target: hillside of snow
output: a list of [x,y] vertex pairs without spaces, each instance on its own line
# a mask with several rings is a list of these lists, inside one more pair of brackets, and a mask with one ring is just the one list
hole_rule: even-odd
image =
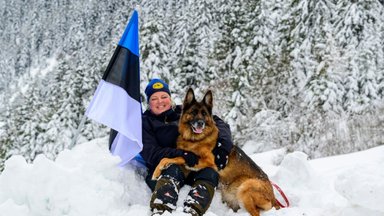
[[[0,216],[100,216],[127,216],[150,215],[149,205],[150,191],[143,180],[143,170],[130,165],[123,168],[117,166],[119,158],[111,156],[107,148],[107,137],[78,145],[71,150],[65,150],[59,154],[55,161],[47,159],[44,155],[40,155],[31,163],[27,163],[22,156],[14,156],[7,160],[5,169],[0,176]],[[384,162],[384,145],[364,151],[350,154],[312,160],[308,160],[306,155],[301,152],[286,153],[284,149],[276,150],[259,154],[254,154],[248,150],[248,154],[261,166],[274,182],[282,188],[289,199],[291,207],[278,210],[273,209],[267,212],[263,212],[261,216],[296,216],[300,215],[317,216],[327,215],[332,216],[384,216],[384,208],[382,202],[384,198],[384,170],[381,166]],[[245,216],[249,215],[243,210],[235,213],[220,202],[221,196],[219,190],[215,195],[211,206],[206,215],[211,216]],[[188,192],[188,186],[184,186],[180,193],[178,208],[172,215],[185,216],[182,212],[182,203]],[[282,198],[278,197],[283,204]]]

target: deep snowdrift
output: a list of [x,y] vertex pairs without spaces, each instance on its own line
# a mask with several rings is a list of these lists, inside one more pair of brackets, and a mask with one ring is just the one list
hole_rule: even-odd
[[[28,164],[22,156],[14,156],[7,160],[5,169],[0,176],[0,216],[102,216],[127,216],[150,215],[148,204],[150,196],[150,191],[145,184],[141,171],[132,166],[121,168],[117,167],[119,159],[110,155],[107,149],[107,137],[78,145],[74,149],[62,151],[54,162],[42,155],[38,156],[32,164]],[[301,215],[316,216],[324,215],[331,216],[384,216],[384,170],[382,166],[384,162],[384,145],[366,151],[350,154],[319,159],[308,161],[306,155],[300,152],[286,153],[283,149],[254,155],[250,149],[246,150],[257,163],[264,169],[271,179],[283,189],[291,203],[291,207],[277,211],[273,209],[262,213],[263,216],[297,216]],[[221,192],[217,192],[210,208],[206,214],[208,216],[246,216],[249,214],[242,209],[236,214],[220,202]],[[182,211],[182,203],[188,191],[187,185],[181,191],[177,210],[171,215],[186,216]]]

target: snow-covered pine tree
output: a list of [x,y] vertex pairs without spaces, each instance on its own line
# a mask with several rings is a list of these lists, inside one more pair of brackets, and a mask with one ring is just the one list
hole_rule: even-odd
[[7,126],[5,127],[4,136],[0,137],[0,142],[4,145],[7,150],[6,157],[8,157],[14,154],[19,154],[24,155],[27,160],[31,161],[37,154],[42,153],[41,149],[42,145],[38,141],[40,136],[45,133],[46,124],[49,120],[46,114],[47,111],[44,107],[44,96],[45,92],[41,88],[41,84],[39,79],[30,79],[33,77],[28,74],[23,74],[24,81],[21,85],[24,87],[24,91],[17,92],[12,96],[14,97],[11,104],[6,107],[5,117],[8,119]]
[[[378,63],[377,61],[378,67],[377,66],[378,72],[377,81],[378,85],[378,94],[380,99],[384,98],[384,61],[379,61]],[[378,24],[380,25],[379,30],[379,36],[380,38],[384,38],[384,3],[382,0],[381,2],[383,6],[381,6],[382,8],[379,13],[379,17]],[[379,59],[384,59],[384,40],[379,40],[381,41],[379,47],[381,47],[381,49],[379,48],[377,54]]]
[[250,108],[251,112],[249,116],[246,128],[243,129],[243,135],[239,140],[243,143],[248,140],[252,140],[256,141],[259,150],[262,151],[283,146],[287,147],[292,144],[291,135],[293,129],[289,124],[289,118],[286,118],[294,106],[295,100],[293,96],[295,91],[294,85],[288,82],[291,73],[288,61],[284,61],[282,57],[282,46],[284,46],[284,38],[280,28],[281,20],[287,7],[285,1],[278,0],[274,1],[266,1],[262,0],[257,4],[253,13],[258,18],[250,19],[249,24],[252,34],[250,34],[249,44],[247,50],[250,65],[248,66],[249,80],[250,84],[248,101],[250,101]]
[[167,18],[166,8],[164,4],[159,4],[159,2],[153,1],[147,1],[145,7],[142,12],[142,21],[140,30],[141,64],[141,72],[143,76],[148,78],[144,80],[146,83],[149,79],[156,78],[162,78],[168,81],[170,78],[170,72],[169,63],[170,55],[169,46],[170,40],[169,34],[170,24]]
[[209,58],[209,54],[217,37],[214,36],[218,33],[216,27],[216,21],[214,16],[216,8],[214,6],[214,1],[210,0],[202,0],[198,1],[185,1],[180,8],[181,12],[175,11],[175,16],[173,28],[174,43],[171,48],[174,62],[172,73],[173,72],[174,76],[179,78],[175,91],[184,96],[187,87],[191,87],[195,88],[197,95],[205,91],[213,77],[212,73],[209,69],[211,64]]
[[215,86],[219,86],[219,97],[223,98],[222,105],[226,108],[224,116],[226,121],[230,124],[233,131],[236,131],[235,137],[242,137],[242,131],[246,126],[246,119],[252,115],[251,102],[247,99],[251,97],[251,91],[250,80],[252,75],[250,71],[254,71],[250,66],[250,58],[252,51],[248,48],[253,38],[251,33],[253,29],[249,24],[251,20],[256,18],[254,12],[256,5],[260,1],[251,1],[244,0],[240,1],[226,1],[219,9],[220,16],[222,17],[219,24],[221,31],[221,37],[215,45],[213,55],[216,61],[214,64],[216,67],[215,72],[220,79],[215,81]]
[[361,1],[346,1],[342,0],[337,3],[338,18],[336,22],[336,32],[338,45],[343,48],[344,56],[349,59],[348,66],[350,70],[346,71],[347,75],[345,81],[345,85],[347,88],[343,105],[347,111],[357,113],[369,111],[369,108],[374,108],[372,105],[377,104],[377,101],[381,99],[378,95],[377,71],[381,61],[383,37],[382,28],[382,15],[383,7],[377,0]]

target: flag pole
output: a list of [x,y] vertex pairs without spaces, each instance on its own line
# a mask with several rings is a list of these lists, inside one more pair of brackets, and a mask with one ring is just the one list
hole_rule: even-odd
[[68,149],[72,149],[76,144],[77,140],[81,130],[84,126],[86,118],[86,114],[85,116],[84,114],[80,122],[80,123],[77,128],[75,132],[74,136],[71,141],[71,143],[68,148]]

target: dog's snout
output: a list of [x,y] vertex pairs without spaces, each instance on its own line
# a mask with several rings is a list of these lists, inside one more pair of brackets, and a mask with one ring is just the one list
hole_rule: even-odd
[[204,120],[200,119],[196,119],[194,120],[190,123],[192,127],[192,128],[197,129],[204,129],[205,127],[206,122]]
[[205,125],[205,121],[203,120],[198,120],[197,123],[198,128],[199,127],[203,127]]

